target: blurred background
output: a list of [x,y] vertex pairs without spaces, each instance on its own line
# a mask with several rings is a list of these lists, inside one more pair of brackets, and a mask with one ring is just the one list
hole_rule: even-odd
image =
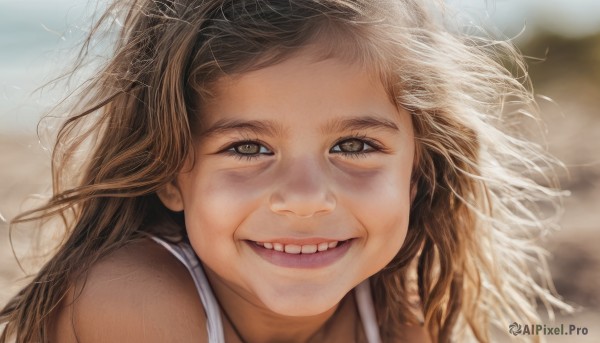
[[[574,315],[557,314],[556,323],[572,324],[589,329],[587,336],[546,337],[549,342],[600,342],[600,251],[597,247],[600,240],[600,0],[454,0],[448,2],[468,13],[475,25],[493,25],[497,30],[513,40],[528,58],[529,69],[540,105],[549,152],[565,162],[568,172],[560,175],[562,186],[572,194],[564,200],[565,212],[561,220],[562,229],[544,239],[543,244],[551,253],[549,262],[558,294],[579,309]],[[27,281],[13,255],[6,221],[36,201],[33,195],[49,191],[50,159],[46,141],[37,137],[36,126],[42,114],[70,91],[68,84],[52,88],[52,79],[67,68],[65,63],[87,30],[94,8],[85,0],[0,0],[0,306]],[[32,248],[27,231],[16,231],[12,237],[18,256],[25,256]],[[30,261],[25,258],[24,264],[28,272],[35,271],[27,267]],[[36,88],[48,83],[49,87]]]

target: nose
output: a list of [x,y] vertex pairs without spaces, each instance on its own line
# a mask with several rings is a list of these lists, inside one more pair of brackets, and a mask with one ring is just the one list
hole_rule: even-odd
[[272,211],[278,214],[303,218],[307,218],[328,213],[334,210],[336,206],[336,200],[331,188],[331,184],[327,175],[327,171],[314,159],[307,158],[294,161],[286,167],[281,169],[274,185],[274,190],[270,198],[270,207]]

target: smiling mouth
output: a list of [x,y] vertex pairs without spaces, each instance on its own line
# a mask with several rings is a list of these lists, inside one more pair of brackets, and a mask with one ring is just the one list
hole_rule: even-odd
[[256,245],[268,250],[272,250],[289,254],[314,254],[327,251],[335,248],[344,244],[350,240],[345,240],[343,241],[335,241],[323,242],[316,244],[305,244],[301,245],[297,244],[287,244],[276,242],[252,242]]
[[352,239],[354,238],[341,241],[334,241],[320,242],[317,244],[287,244],[280,242],[267,242],[245,241],[258,256],[275,265],[290,268],[305,268],[312,269],[325,267],[334,263],[344,257],[356,239]]

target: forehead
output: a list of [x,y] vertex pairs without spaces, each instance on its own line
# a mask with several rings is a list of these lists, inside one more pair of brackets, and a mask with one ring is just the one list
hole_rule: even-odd
[[307,125],[311,123],[324,121],[341,116],[372,116],[387,120],[401,120],[397,106],[391,99],[376,70],[364,66],[364,64],[339,58],[322,58],[308,49],[277,64],[248,72],[222,77],[215,82],[212,88],[212,96],[204,101],[201,107],[202,126],[206,127],[220,120],[267,120],[280,122],[282,126],[291,125]]

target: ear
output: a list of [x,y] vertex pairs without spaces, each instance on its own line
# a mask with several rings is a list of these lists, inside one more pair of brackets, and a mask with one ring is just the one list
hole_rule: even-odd
[[184,207],[182,193],[174,180],[165,185],[163,188],[157,191],[157,195],[165,207],[172,211],[177,212],[183,211]]

